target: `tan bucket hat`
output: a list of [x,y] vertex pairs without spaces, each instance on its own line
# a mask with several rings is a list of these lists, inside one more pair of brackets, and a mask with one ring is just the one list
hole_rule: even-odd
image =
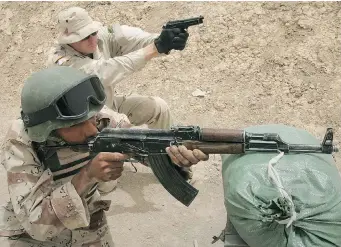
[[62,11],[58,15],[58,26],[60,30],[60,35],[58,39],[59,44],[68,44],[77,42],[83,39],[92,33],[97,32],[102,25],[100,22],[93,21],[86,10],[82,8],[78,7],[72,7]]

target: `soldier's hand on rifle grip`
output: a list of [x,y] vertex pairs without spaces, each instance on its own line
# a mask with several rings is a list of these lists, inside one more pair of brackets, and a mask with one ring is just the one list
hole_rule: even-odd
[[99,181],[106,181],[115,180],[121,176],[122,175],[123,167],[124,160],[128,159],[129,156],[124,154],[118,153],[102,152],[98,154],[88,163],[86,167],[87,173],[90,178],[94,178]]
[[162,53],[168,54],[172,49],[178,50],[182,50],[185,48],[189,35],[187,31],[183,29],[177,28],[171,28],[169,29],[163,29],[159,37],[154,40],[154,43],[158,52],[161,54]]
[[181,145],[182,146],[174,146],[168,147],[167,146],[166,151],[169,156],[174,164],[179,165],[177,166],[189,167],[198,163],[201,161],[205,161],[209,159],[209,155],[208,155],[197,149],[192,150],[188,150],[186,147]]

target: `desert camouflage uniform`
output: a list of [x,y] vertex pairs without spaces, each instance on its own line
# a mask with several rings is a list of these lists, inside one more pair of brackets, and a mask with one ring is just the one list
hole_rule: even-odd
[[[7,174],[10,199],[6,206],[1,207],[0,216],[0,236],[10,237],[1,239],[0,246],[11,246],[15,247],[28,246],[36,247],[55,246],[89,247],[114,246],[106,220],[104,212],[111,205],[109,200],[101,200],[95,184],[84,197],[79,196],[71,182],[74,175],[90,161],[89,153],[79,152],[67,148],[61,149],[51,154],[45,167],[40,162],[29,138],[26,133],[21,119],[15,120],[7,134],[1,158],[1,164],[5,167]],[[103,120],[99,122],[107,121],[111,126],[116,125],[117,119],[110,118],[102,112],[96,117]]]
[[115,24],[110,27],[106,27],[102,26],[99,30],[97,35],[98,39],[98,46],[92,57],[87,56],[80,53],[67,44],[57,44],[51,49],[46,66],[60,65],[73,67],[79,69],[88,74],[96,74],[103,83],[107,97],[106,105],[117,112],[126,114],[132,124],[137,125],[147,124],[149,128],[157,128],[168,129],[172,123],[169,108],[166,102],[158,97],[153,97],[137,95],[115,95],[115,85],[127,77],[143,68],[147,63],[144,52],[141,48],[151,44],[158,35],[145,32],[139,28],[123,25]]

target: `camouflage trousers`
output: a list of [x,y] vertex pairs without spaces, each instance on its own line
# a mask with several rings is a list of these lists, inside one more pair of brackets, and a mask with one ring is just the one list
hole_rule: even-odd
[[46,241],[40,241],[33,239],[26,233],[17,236],[11,237],[0,237],[0,246],[3,247],[115,247],[106,218],[101,215],[97,216],[102,219],[102,221],[92,222],[89,227],[72,230],[65,230],[58,235]]

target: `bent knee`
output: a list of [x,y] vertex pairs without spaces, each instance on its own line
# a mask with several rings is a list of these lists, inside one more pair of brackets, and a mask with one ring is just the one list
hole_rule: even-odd
[[158,97],[147,97],[143,102],[142,104],[141,104],[131,113],[130,118],[131,122],[136,125],[146,124],[150,124],[152,122],[156,120],[162,115],[166,114],[168,115],[170,110],[168,104],[162,98]]
[[151,97],[154,101],[156,111],[160,112],[161,113],[165,112],[169,112],[170,109],[169,108],[168,103],[167,105],[166,101],[159,97]]

